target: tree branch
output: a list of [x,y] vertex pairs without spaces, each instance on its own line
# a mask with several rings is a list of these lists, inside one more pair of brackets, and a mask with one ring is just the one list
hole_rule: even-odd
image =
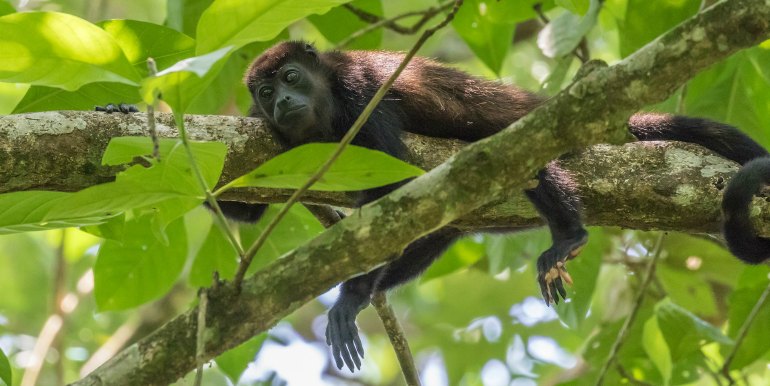
[[[385,197],[361,208],[308,243],[292,251],[246,280],[238,297],[231,285],[224,285],[208,294],[206,357],[213,357],[269,328],[286,315],[343,280],[381,265],[415,239],[447,224],[522,187],[535,172],[548,162],[569,151],[626,137],[622,125],[631,113],[645,105],[663,100],[697,72],[741,49],[755,45],[770,37],[770,3],[766,0],[732,0],[721,2],[680,25],[615,66],[594,70],[548,101],[536,110],[497,135],[467,146],[447,162]],[[124,351],[75,385],[161,385],[169,383],[195,368],[195,337],[197,307],[184,313],[144,339]],[[683,203],[701,198],[684,189],[674,192],[674,198]],[[252,153],[245,140],[240,142],[243,153]],[[78,157],[67,152],[59,163]],[[62,130],[60,125],[48,126],[51,131]],[[265,156],[251,154],[256,160]],[[596,184],[599,192],[603,184]]]

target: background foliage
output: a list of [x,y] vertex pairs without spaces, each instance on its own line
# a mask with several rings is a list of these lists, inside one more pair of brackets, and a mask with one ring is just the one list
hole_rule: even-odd
[[[37,383],[48,385],[73,381],[194,302],[195,289],[209,284],[212,271],[230,279],[237,268],[236,253],[203,208],[200,187],[188,169],[189,160],[177,141],[162,142],[163,164],[129,166],[115,181],[76,193],[24,192],[0,195],[0,235],[0,303],[0,382],[17,385],[42,366]],[[320,49],[330,49],[369,24],[341,6],[346,0],[140,0],[134,1],[0,0],[0,50],[6,58],[0,64],[0,114],[67,109],[85,110],[106,102],[153,103],[159,90],[174,113],[246,115],[250,98],[240,79],[249,61],[276,40],[291,38],[313,41]],[[510,235],[477,235],[460,241],[420,279],[390,295],[404,325],[426,385],[506,385],[593,384],[630,309],[658,234],[597,227],[581,257],[569,265],[575,282],[568,303],[547,309],[539,298],[532,262],[551,240],[542,229]],[[550,94],[567,84],[580,64],[574,50],[613,64],[702,8],[701,0],[552,0],[467,0],[450,27],[433,36],[421,53],[473,73]],[[768,284],[768,267],[746,267],[710,239],[670,233],[662,239],[661,262],[631,331],[606,384],[723,385],[719,371],[742,326]],[[323,341],[324,310],[334,299],[334,290],[291,315],[275,329],[221,356],[206,372],[206,384],[401,384],[399,369],[376,315],[370,308],[359,319],[368,353],[362,372],[354,374],[334,369]],[[734,124],[765,146],[770,146],[770,41],[740,53],[694,78],[686,88],[652,110],[703,116]],[[770,305],[763,305],[732,363],[740,382],[753,385],[770,385]],[[295,207],[255,258],[254,271],[323,230],[304,208]],[[447,4],[429,0],[356,0],[351,4],[374,15],[389,17]],[[349,48],[407,50],[416,38],[378,28],[350,42]],[[329,176],[325,186],[342,190],[388,182],[379,177],[367,182],[356,169],[370,156],[351,153],[338,176]],[[226,149],[222,144],[193,144],[194,155],[210,187],[217,181]],[[105,163],[122,164],[148,152],[148,139],[114,140],[104,157]],[[260,224],[239,226],[238,235],[248,246],[278,209],[273,206]],[[294,186],[307,175],[306,159],[320,158],[328,148],[294,157]],[[260,182],[257,172],[241,179],[243,184],[283,184],[287,181]],[[420,173],[395,163],[382,173],[401,169],[401,177]],[[148,77],[146,58],[155,58],[160,74]],[[537,2],[550,22],[545,25],[533,7]],[[61,320],[53,342],[44,343]],[[399,21],[407,26],[420,18],[415,16]]]

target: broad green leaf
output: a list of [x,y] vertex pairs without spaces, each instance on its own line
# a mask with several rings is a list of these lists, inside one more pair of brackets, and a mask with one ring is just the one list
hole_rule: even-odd
[[238,266],[238,255],[230,242],[223,233],[219,226],[214,225],[210,227],[209,232],[194,261],[190,272],[189,281],[192,286],[197,287],[207,287],[211,285],[212,281],[212,275],[216,271],[221,279],[225,280],[229,280],[233,278]]
[[495,15],[503,11],[497,8],[506,7],[508,2],[497,2],[485,0],[468,0],[460,8],[452,22],[453,27],[474,52],[492,71],[499,74],[505,57],[512,44],[515,27],[515,23],[505,22],[499,22],[494,19]]
[[153,104],[158,93],[162,94],[162,99],[168,103],[177,115],[184,113],[190,104],[210,83],[223,67],[233,47],[229,46],[208,54],[183,60],[160,72],[155,76],[146,78],[142,83],[140,92],[145,103]]
[[424,283],[434,279],[442,277],[471,266],[485,256],[485,245],[470,238],[465,238],[457,242],[440,257],[435,263],[431,265],[421,277],[419,282]]
[[489,235],[485,236],[486,252],[489,262],[489,274],[496,275],[508,268],[515,270],[530,261],[534,261],[537,257],[551,245],[551,239],[548,230],[543,228],[502,235]]
[[210,6],[213,0],[167,0],[167,14],[166,25],[190,36],[195,36],[197,24],[200,17],[204,10]]
[[[708,282],[700,275],[689,270],[683,269],[676,270],[670,268],[665,265],[660,265],[657,270],[657,277],[668,295],[674,302],[683,306],[692,312],[696,313],[703,316],[715,316],[717,312],[717,305],[712,288],[713,283]],[[706,255],[708,259],[711,256]]]
[[655,365],[657,369],[663,378],[664,385],[668,385],[671,379],[673,366],[670,352],[663,335],[665,327],[660,326],[657,318],[650,318],[644,324],[644,329],[642,335],[642,344],[649,358]]
[[110,216],[98,216],[82,213],[75,213],[65,216],[49,216],[49,211],[58,206],[62,200],[72,197],[73,193],[45,191],[24,191],[4,194],[0,194],[0,234],[5,234],[53,229],[98,224],[107,220]]
[[556,4],[566,9],[575,14],[584,15],[588,10],[590,6],[590,0],[555,0]]
[[675,362],[682,360],[691,355],[700,355],[700,346],[706,343],[716,342],[725,345],[732,345],[732,340],[727,337],[717,328],[702,320],[689,311],[675,304],[666,298],[656,306],[656,313],[658,324],[666,342],[671,359]]
[[185,263],[187,242],[183,219],[179,219],[168,226],[166,230],[168,242],[164,243],[153,236],[150,226],[151,216],[145,216],[127,222],[125,229],[126,236],[123,243],[107,240],[101,245],[94,269],[95,299],[100,310],[119,310],[135,307],[161,296],[171,288],[179,276]]
[[5,0],[0,0],[0,16],[2,16],[16,12],[15,8]]
[[138,87],[125,84],[110,82],[98,82],[85,85],[74,91],[69,91],[54,87],[40,86],[31,86],[12,112],[16,114],[20,113],[57,110],[92,110],[95,106],[110,103],[137,103],[141,101],[138,91]]
[[[348,146],[321,179],[312,186],[310,190],[337,191],[351,191],[367,189],[390,184],[423,174],[422,170],[382,152],[356,146]],[[236,187],[254,186],[276,188],[300,188],[333,153],[338,145],[334,143],[311,143],[294,148],[266,162],[251,172],[233,181],[229,186]]]
[[246,6],[241,0],[216,0],[201,16],[197,28],[198,54],[208,53],[222,48],[232,46],[236,49],[254,41],[266,41],[272,39],[292,23],[313,14],[324,14],[334,7],[348,2],[351,0],[266,0],[250,3]]
[[[254,258],[247,273],[255,272],[284,254],[303,244],[323,231],[323,227],[313,215],[303,206],[294,205],[287,214],[278,224]],[[242,224],[240,229],[243,246],[250,246],[264,230],[267,225],[281,209],[281,205],[271,205],[256,225]]]
[[155,60],[158,69],[162,70],[185,58],[194,56],[195,40],[188,36],[172,29],[151,23],[133,20],[108,20],[99,24],[104,30],[112,36],[122,49],[128,60],[135,68],[137,72],[145,76],[148,72],[146,61],[149,56]]
[[19,103],[24,99],[25,95],[31,86],[29,84],[17,83],[4,83],[0,82],[0,115],[4,115],[11,114]]
[[[767,327],[767,322],[770,318],[770,302],[766,301],[759,311],[748,330],[746,337],[742,342],[730,367],[731,370],[742,369],[768,353],[770,347],[767,343],[770,339],[770,331]],[[746,272],[741,280],[746,276],[752,276],[751,271],[765,273],[764,283],[757,283],[753,286],[736,289],[729,298],[729,310],[728,335],[733,338],[737,337],[739,331],[745,322],[748,316],[757,303],[761,294],[769,284],[767,280],[767,267],[745,267]],[[723,354],[732,349],[730,346],[723,349]]]
[[589,9],[583,17],[570,12],[565,12],[552,19],[539,33],[537,43],[544,54],[549,57],[555,58],[570,55],[590,29],[595,25],[599,11],[601,7],[599,0],[591,0]]
[[250,362],[254,361],[263,344],[267,337],[267,333],[263,333],[254,337],[242,344],[232,349],[227,351],[216,358],[216,362],[219,369],[231,380],[233,384],[238,384],[238,381]]
[[626,57],[674,26],[695,14],[700,6],[702,0],[628,0],[624,20],[618,20],[621,56]]
[[770,147],[770,138],[767,134],[767,127],[770,127],[770,114],[766,114],[770,106],[770,85],[767,78],[767,67],[770,67],[770,50],[756,47],[749,50],[740,52],[697,76],[688,83],[688,91],[686,97],[686,114],[700,116],[735,125],[765,147]]
[[[335,43],[339,43],[347,38],[352,34],[370,25],[348,10],[342,7],[335,7],[328,12],[322,15],[312,15],[307,18],[319,31],[328,40]],[[357,38],[344,48],[352,49],[373,49],[380,48],[383,32],[382,28],[378,28],[373,31],[367,33]],[[375,15],[383,17],[383,7],[382,0],[357,0],[350,2],[351,5]]]
[[[103,156],[102,163],[106,165],[118,165],[132,162],[135,157],[146,157],[151,155],[153,146],[151,138],[145,137],[116,137],[111,139]],[[227,150],[226,145],[220,142],[202,142],[190,141],[189,145],[207,184],[211,186],[216,184],[222,171]],[[180,139],[160,138],[158,142],[162,162],[171,163],[178,168],[183,168],[190,164]]]
[[105,31],[86,21],[71,15],[51,12],[25,12],[11,14],[0,17],[0,50],[3,54],[3,59],[0,63],[0,81],[17,82],[57,87],[72,91],[88,83],[101,82],[115,82],[136,85],[140,77],[127,60],[118,44]]
[[4,352],[0,349],[0,381],[4,382],[7,385],[13,385],[12,380],[12,374],[10,364],[8,359]]
[[[186,151],[178,140],[169,139],[161,141],[163,149],[160,162],[154,162],[150,168],[139,165],[135,165],[118,175],[116,181],[87,188],[61,200],[49,214],[51,218],[65,218],[75,216],[112,216],[130,209],[147,209],[158,210],[164,201],[177,199],[176,203],[188,208],[193,207],[203,200],[203,192],[192,170]],[[201,170],[208,183],[213,184],[218,180],[224,161],[226,146],[218,142],[190,143],[194,153],[199,160]],[[151,139],[139,137],[117,138],[109,146],[106,157],[107,162],[126,161],[134,156],[140,156],[151,152]]]

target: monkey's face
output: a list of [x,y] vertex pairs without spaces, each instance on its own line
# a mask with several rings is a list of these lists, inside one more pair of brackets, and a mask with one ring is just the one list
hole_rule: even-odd
[[253,99],[265,116],[279,133],[293,145],[315,141],[322,140],[324,128],[330,125],[327,117],[331,108],[330,104],[332,99],[327,83],[320,75],[315,74],[299,63],[289,62],[278,69],[273,77],[259,81],[254,90]]

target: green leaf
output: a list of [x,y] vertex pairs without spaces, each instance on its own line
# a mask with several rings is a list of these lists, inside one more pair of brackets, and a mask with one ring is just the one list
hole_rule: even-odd
[[431,265],[421,277],[419,282],[424,283],[434,279],[442,277],[471,266],[485,256],[485,244],[474,240],[471,238],[465,238],[457,242],[444,253],[435,263]]
[[[137,157],[146,157],[151,155],[153,146],[151,138],[145,137],[116,137],[111,139],[103,156],[102,163],[106,165],[118,165],[132,162]],[[226,145],[220,142],[206,142],[190,141],[189,146],[208,185],[212,186],[217,183],[222,171],[227,151]],[[161,163],[170,164],[177,168],[185,168],[190,164],[180,139],[174,139],[162,138],[158,140]]]
[[660,326],[657,318],[649,318],[644,324],[644,329],[642,335],[642,344],[646,353],[649,358],[655,365],[657,369],[662,376],[665,385],[669,384],[672,374],[673,364],[669,349],[664,338],[663,332],[665,327]]
[[533,261],[544,251],[550,246],[551,238],[547,229],[541,228],[503,235],[491,235],[485,236],[486,242],[486,252],[489,262],[489,270],[491,275],[496,275],[508,268],[516,270],[529,261]]
[[[294,205],[287,214],[278,224],[264,244],[256,254],[249,268],[248,273],[255,272],[284,254],[303,244],[323,231],[323,227],[313,215],[305,207]],[[257,224],[252,225],[242,224],[240,229],[243,245],[250,246],[264,230],[267,225],[277,214],[283,205],[270,205]]]
[[207,236],[195,258],[190,272],[189,281],[192,286],[197,287],[207,287],[211,285],[213,272],[218,272],[219,277],[224,280],[228,280],[233,278],[238,266],[238,258],[237,253],[218,225],[211,226]]
[[618,20],[621,56],[626,57],[682,21],[694,15],[699,10],[701,0],[658,0],[654,1],[644,0],[628,0],[624,20]]
[[20,113],[57,110],[92,110],[95,106],[113,102],[126,103],[137,103],[141,101],[138,91],[138,87],[125,84],[110,82],[98,82],[84,85],[75,91],[69,91],[54,87],[40,86],[31,86],[12,112],[16,114]]
[[495,20],[496,15],[503,12],[500,8],[507,7],[509,2],[495,2],[483,0],[469,0],[461,7],[452,22],[453,27],[478,57],[495,73],[499,74],[504,60],[509,48],[512,44],[515,27],[515,23],[505,22],[499,22]]
[[195,36],[197,24],[200,17],[204,10],[212,4],[213,0],[167,0],[167,12],[166,25],[190,36]]
[[159,297],[171,289],[182,271],[186,258],[186,234],[183,220],[179,219],[166,228],[167,244],[155,237],[150,229],[151,215],[126,222],[124,244],[107,239],[100,248],[94,268],[95,297],[99,310],[120,310],[137,306]]
[[5,234],[53,229],[98,224],[104,221],[111,216],[95,216],[83,213],[74,213],[64,216],[49,216],[49,212],[64,200],[72,196],[72,193],[45,191],[25,191],[4,194],[0,194],[0,234]]
[[49,12],[22,12],[0,17],[0,50],[3,54],[3,59],[0,63],[0,81],[29,83],[39,85],[58,87],[73,91],[86,84],[97,82],[116,82],[134,85],[141,79],[127,60],[118,44],[105,31],[86,21],[71,15]]
[[[353,191],[367,189],[390,184],[423,174],[422,170],[382,152],[356,146],[348,146],[321,179],[312,186],[310,190],[335,191]],[[246,175],[242,176],[231,183],[231,187],[242,187],[251,186],[275,188],[300,188],[334,152],[338,145],[334,143],[311,143],[294,148],[273,158]]]
[[5,382],[6,385],[13,385],[12,380],[12,374],[10,364],[8,359],[4,352],[0,349],[0,381]]
[[169,104],[176,114],[183,114],[190,104],[211,82],[223,67],[234,47],[230,46],[207,54],[183,60],[160,72],[155,76],[145,79],[142,83],[140,92],[145,103],[153,104],[159,92],[164,100]]
[[667,345],[671,359],[675,362],[682,360],[691,355],[700,355],[700,347],[707,343],[716,342],[725,345],[732,345],[732,340],[727,337],[717,328],[699,318],[689,311],[675,304],[666,298],[656,306],[656,314],[659,326]]
[[570,12],[565,12],[552,19],[541,31],[538,36],[537,44],[546,56],[553,58],[570,55],[584,37],[595,24],[601,7],[599,0],[591,0],[589,9],[583,17]]
[[0,16],[2,16],[16,12],[15,8],[5,0],[0,0]]
[[201,16],[197,28],[198,54],[207,53],[225,47],[232,46],[236,49],[255,41],[266,41],[272,39],[292,23],[313,14],[324,14],[334,7],[348,2],[351,0],[265,0],[244,5],[241,0],[216,0]]
[[242,344],[222,354],[215,360],[219,368],[234,384],[238,384],[238,381],[250,362],[254,361],[263,344],[267,337],[267,333],[263,333],[254,337]]
[[141,75],[146,76],[148,72],[146,61],[148,57],[154,58],[159,70],[164,69],[183,59],[194,55],[195,40],[184,34],[172,29],[151,23],[133,20],[108,20],[99,24],[104,30],[112,36],[122,49],[128,60]]
[[[767,343],[770,339],[770,331],[767,327],[767,322],[770,318],[770,302],[766,301],[760,309],[740,346],[730,367],[731,370],[742,369],[768,353],[770,347]],[[745,273],[739,281],[743,281],[745,276],[753,276],[753,273],[765,273],[764,283],[757,283],[751,287],[744,287],[736,289],[729,298],[728,336],[737,337],[739,331],[744,324],[751,311],[756,305],[762,293],[768,285],[767,276],[767,267],[752,266],[745,268]],[[732,349],[730,346],[723,349],[723,354]]]
[[[113,216],[128,210],[138,208],[149,208],[157,211],[163,201],[183,199],[175,202],[186,208],[193,207],[203,200],[203,192],[192,171],[187,153],[179,140],[167,139],[161,141],[161,160],[148,168],[136,164],[119,175],[114,182],[89,187],[59,201],[49,214],[53,218],[65,218],[77,216]],[[226,149],[224,144],[216,142],[190,143],[205,180],[210,184],[216,183],[222,170]],[[106,163],[126,162],[136,156],[141,156],[151,152],[151,139],[142,137],[124,137],[112,139],[105,156]],[[162,228],[163,221],[157,225]],[[176,213],[172,218],[182,213]]]
[[[325,38],[334,43],[339,43],[354,33],[370,25],[345,8],[341,7],[335,7],[328,12],[322,15],[312,15],[307,18],[318,30]],[[349,49],[375,49],[379,48],[382,41],[383,29],[378,28],[373,31],[367,33],[357,38],[344,48]],[[350,2],[351,5],[375,15],[383,17],[383,6],[381,0],[357,0]]]
[[590,6],[590,0],[555,0],[556,4],[566,9],[575,14],[584,15],[588,10]]

